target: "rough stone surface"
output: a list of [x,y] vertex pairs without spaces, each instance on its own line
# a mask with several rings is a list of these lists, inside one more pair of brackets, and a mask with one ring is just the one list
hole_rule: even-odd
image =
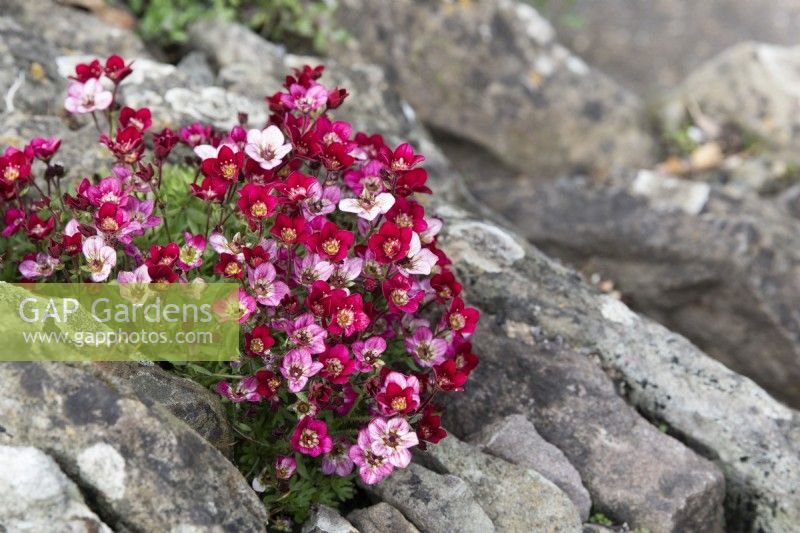
[[[493,322],[508,343],[519,342],[520,358],[508,356],[515,352],[507,344],[478,351],[485,357],[474,380],[470,380],[469,402],[461,401],[465,413],[480,406],[478,386],[481,372],[491,375],[491,353],[498,360],[496,380],[508,391],[506,411],[466,418],[460,423],[466,434],[477,431],[473,421],[519,412],[531,417],[544,437],[561,448],[580,473],[597,505],[592,485],[577,461],[543,426],[534,404],[521,400],[518,388],[548,367],[531,374],[529,356],[538,353],[528,345],[538,337],[560,339],[587,353],[592,353],[624,386],[630,402],[648,416],[666,423],[670,430],[717,463],[726,476],[726,505],[728,524],[768,531],[790,530],[800,519],[800,438],[800,426],[796,412],[780,404],[747,378],[740,376],[703,353],[686,339],[631,311],[626,305],[589,287],[575,272],[549,259],[502,224],[447,203],[431,207],[446,222],[439,244],[449,254],[468,287],[470,300],[495,317],[484,318],[484,328]],[[470,235],[452,236],[450,229],[477,221],[505,232],[504,247],[511,241],[523,250],[523,258],[505,260],[492,233],[477,231]],[[606,417],[624,416],[625,410],[615,401],[588,421],[598,425],[593,438],[602,442],[608,431],[602,427]],[[571,359],[563,363],[572,375],[595,374],[594,366],[568,350],[558,350],[559,356]],[[543,386],[566,400],[580,402],[555,378],[545,378]],[[593,398],[597,395],[610,396],[607,383],[596,376],[597,385],[574,387]],[[491,257],[501,271],[486,270],[478,257]],[[557,359],[546,351],[533,367]],[[621,438],[628,438],[637,423],[620,426],[625,431]],[[475,335],[475,343],[488,342],[488,331]],[[661,449],[655,450],[652,463],[663,460]],[[560,420],[567,421],[574,415],[566,413]],[[616,440],[608,440],[606,445],[612,448]],[[535,386],[529,394],[539,393]]]
[[458,477],[451,475],[440,475],[412,462],[407,469],[397,470],[390,476],[377,485],[365,487],[368,493],[400,510],[416,527],[427,533],[449,533],[455,530],[466,533],[490,533],[496,530],[490,519],[475,499],[469,485]]
[[697,68],[680,86],[674,99],[667,99],[662,114],[675,112],[670,108],[676,105],[695,105],[709,118],[720,124],[733,122],[762,137],[765,143],[774,147],[797,149],[800,145],[797,134],[800,124],[800,116],[797,111],[797,102],[800,95],[800,46],[784,47],[754,42],[745,42],[732,47]]
[[581,270],[613,280],[633,306],[686,336],[737,372],[750,376],[774,395],[794,406],[800,406],[800,318],[796,303],[800,298],[800,222],[776,209],[772,203],[743,192],[732,193],[723,188],[643,172],[624,180],[617,186],[598,186],[581,179],[569,179],[537,187],[535,193],[509,197],[498,184],[486,186],[481,197],[516,221],[525,235],[548,252],[580,265]]
[[549,0],[543,13],[552,21],[561,40],[573,51],[623,84],[642,93],[647,93],[676,86],[693,68],[721,51],[744,40],[757,40],[785,45],[800,44],[796,31],[800,21],[800,6],[793,0],[708,0],[688,2],[669,0]]
[[419,530],[412,524],[395,508],[384,502],[380,502],[367,508],[359,509],[350,513],[347,518],[361,533],[383,533],[387,532],[398,533],[419,533]]
[[[449,405],[447,422],[461,433],[470,433],[482,429],[482,422],[494,416],[522,412],[536,422],[537,428],[548,441],[559,447],[578,471],[591,495],[594,507],[618,521],[657,532],[680,531],[721,531],[724,482],[718,469],[675,440],[650,425],[618,396],[611,381],[594,361],[563,346],[546,346],[524,340],[525,327],[506,323],[504,329],[486,328],[475,335],[472,342],[483,360],[472,376],[467,395],[456,396]],[[489,324],[498,317],[486,316]]]
[[643,164],[652,158],[653,143],[641,124],[641,106],[637,99],[602,74],[594,70],[555,41],[553,28],[529,4],[508,0],[488,2],[428,2],[423,10],[414,0],[397,0],[389,3],[364,0],[341,0],[337,13],[337,23],[359,38],[349,41],[353,48],[332,51],[334,56],[350,57],[354,54],[384,66],[388,76],[404,98],[410,102],[423,121],[483,145],[511,165],[530,173],[552,176],[578,168],[603,174],[614,168]]
[[5,363],[0,368],[0,380],[4,393],[0,401],[0,419],[4,428],[0,435],[0,445],[37,446],[55,459],[64,471],[93,501],[93,509],[108,526],[115,530],[146,531],[167,531],[174,530],[211,531],[228,530],[262,532],[266,521],[266,514],[263,506],[240,473],[209,443],[159,405],[147,406],[133,397],[121,393],[98,375],[91,372],[91,367],[51,363]]
[[193,381],[179,377],[156,366],[134,363],[108,362],[97,363],[95,367],[114,383],[119,388],[129,388],[146,405],[151,406],[156,404],[164,406],[177,418],[181,420],[216,447],[227,457],[231,457],[234,439],[232,430],[219,396]]
[[476,499],[499,531],[581,532],[581,521],[577,510],[567,496],[555,485],[536,471],[520,467],[502,459],[488,455],[451,435],[434,446],[430,446],[426,452],[418,454],[418,460],[436,471],[458,476],[469,485]]
[[318,505],[313,511],[308,520],[303,524],[302,533],[359,533],[348,520],[341,516],[336,510],[324,505]]
[[583,485],[580,475],[561,451],[541,437],[533,424],[523,415],[515,414],[503,418],[483,428],[471,441],[486,452],[522,467],[534,470],[552,482],[568,495],[579,512],[582,522],[588,519],[592,504],[589,493]]
[[52,458],[40,450],[32,447],[21,447],[0,445],[0,526],[4,532],[68,531],[74,533],[111,533],[111,529],[86,505],[79,489],[64,473]]

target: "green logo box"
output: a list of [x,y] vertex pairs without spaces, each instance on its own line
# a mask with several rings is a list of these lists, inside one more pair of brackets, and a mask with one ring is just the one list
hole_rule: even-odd
[[239,323],[226,319],[214,310],[224,308],[224,302],[237,297],[239,285],[234,283],[144,284],[90,284],[46,283],[12,284],[0,283],[0,361],[170,361],[174,362],[203,361],[223,361],[235,359],[239,351]]

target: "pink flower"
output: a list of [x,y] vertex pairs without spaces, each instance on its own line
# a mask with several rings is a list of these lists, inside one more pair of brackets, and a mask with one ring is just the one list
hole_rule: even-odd
[[277,479],[286,480],[290,479],[296,470],[297,464],[295,459],[291,456],[278,456],[275,462],[275,474]]
[[414,288],[412,279],[401,274],[397,274],[383,282],[383,293],[387,301],[389,308],[393,312],[397,312],[412,313],[416,312],[424,296],[424,292]]
[[54,273],[57,266],[61,264],[59,260],[44,253],[37,253],[34,259],[26,259],[21,262],[19,266],[19,270],[23,277],[27,279],[46,278],[50,276]]
[[327,332],[320,326],[316,324],[314,316],[309,313],[305,313],[293,321],[281,323],[275,325],[276,329],[282,329],[286,331],[290,342],[298,348],[303,348],[308,350],[312,354],[316,354],[323,353],[326,349],[324,341],[327,336]]
[[259,265],[254,269],[248,268],[248,278],[249,284],[254,293],[259,304],[271,307],[279,305],[284,296],[289,293],[289,289],[287,285],[280,281],[275,281],[276,273],[274,266],[270,263],[264,262]]
[[256,300],[252,297],[243,289],[239,288],[237,293],[231,293],[227,298],[215,302],[212,308],[219,317],[221,321],[236,321],[242,325],[257,309],[257,305]]
[[89,186],[84,193],[86,197],[95,207],[100,207],[106,203],[111,203],[120,206],[124,206],[129,199],[128,195],[128,191],[123,188],[122,181],[117,177],[106,177],[97,184]]
[[407,376],[398,372],[390,371],[385,377],[381,388],[375,397],[378,402],[378,407],[381,413],[387,416],[398,414],[406,414],[415,410],[420,404],[420,384],[418,379],[414,376]]
[[323,367],[322,363],[313,361],[310,352],[306,349],[301,348],[291,350],[287,353],[282,362],[281,367],[281,372],[288,382],[288,390],[294,393],[298,392],[304,388],[307,383],[309,378],[319,373]]
[[448,343],[443,339],[434,337],[430,329],[426,327],[417,328],[412,337],[405,338],[405,345],[406,349],[414,358],[417,363],[423,367],[432,367],[439,364],[445,360],[447,351]]
[[202,256],[206,246],[206,238],[201,234],[193,235],[189,232],[184,232],[184,245],[181,249],[176,263],[181,270],[187,271],[201,266],[203,262]]
[[348,454],[350,446],[347,440],[340,437],[334,439],[332,449],[322,458],[321,470],[324,474],[329,475],[335,474],[342,477],[348,476],[352,472],[354,464]]
[[285,139],[283,134],[277,126],[271,125],[264,130],[252,129],[247,132],[247,143],[245,147],[245,153],[251,158],[259,164],[261,168],[268,170],[272,169],[280,165],[284,157],[291,151],[292,147],[291,143],[284,143]]
[[396,417],[387,421],[383,418],[376,418],[367,425],[367,431],[371,441],[372,450],[381,455],[386,457],[393,466],[404,469],[411,462],[411,452],[407,449],[419,443],[417,435],[406,420],[401,417]]
[[334,271],[334,267],[330,262],[323,260],[318,254],[310,253],[301,258],[297,256],[294,260],[294,281],[309,288],[317,280],[327,281]]
[[380,356],[385,352],[387,345],[386,341],[381,337],[375,336],[363,341],[355,341],[351,346],[357,362],[357,370],[361,372],[370,372],[384,364]]
[[14,234],[25,224],[25,212],[10,206],[4,216],[5,227],[2,231],[1,235],[4,237],[8,237]]
[[261,396],[257,393],[258,379],[254,376],[250,376],[239,380],[235,387],[231,387],[229,383],[223,381],[218,383],[216,387],[217,392],[231,401],[235,403],[240,403],[245,401],[252,402],[257,402],[261,400]]
[[332,273],[327,280],[332,287],[345,288],[361,274],[363,262],[363,259],[359,258],[345,258],[343,261],[335,266]]
[[346,346],[342,344],[338,344],[331,348],[319,357],[319,362],[323,365],[321,376],[334,384],[342,384],[347,383],[349,377],[355,370],[355,361],[350,359],[348,350]]
[[395,203],[395,199],[393,195],[389,193],[381,193],[376,195],[368,192],[364,192],[358,198],[352,198],[344,199],[339,202],[339,209],[344,212],[356,213],[358,217],[362,218],[368,221],[372,221],[380,215],[387,213]]
[[138,223],[140,228],[136,233],[140,235],[144,233],[143,230],[152,228],[158,226],[161,222],[161,218],[153,215],[154,204],[154,200],[139,200],[132,196],[127,199],[126,207],[130,221]]
[[103,110],[107,108],[111,105],[113,98],[112,93],[104,88],[99,80],[95,78],[90,78],[84,84],[73,80],[68,89],[68,94],[64,104],[67,111],[74,114],[79,114],[90,113],[97,110]]
[[116,264],[117,257],[116,252],[113,248],[105,244],[105,240],[100,236],[93,236],[86,239],[83,244],[82,249],[83,254],[86,259],[88,268],[91,274],[91,279],[95,282],[101,282],[107,279],[112,269]]
[[318,195],[311,196],[302,202],[303,214],[306,220],[313,220],[315,217],[327,215],[334,212],[341,197],[341,190],[335,186],[329,186],[323,188]]
[[349,451],[349,457],[359,469],[359,474],[364,483],[372,485],[377,483],[393,472],[394,467],[387,456],[380,454],[373,450],[372,441],[368,433],[367,428],[363,428],[358,435],[357,444],[352,446]]
[[307,88],[298,84],[292,84],[289,88],[289,94],[281,94],[281,103],[289,109],[295,109],[300,112],[305,114],[313,112],[322,107],[326,104],[328,97],[328,91],[321,85],[315,83]]
[[240,235],[237,233],[230,242],[225,236],[220,233],[215,231],[210,235],[208,242],[214,251],[220,254],[226,253],[235,256],[238,261],[244,261],[245,257],[244,258],[243,248]]
[[330,452],[333,445],[331,437],[327,433],[327,427],[325,422],[308,417],[305,417],[300,421],[291,437],[291,442],[292,448],[300,453],[314,457]]

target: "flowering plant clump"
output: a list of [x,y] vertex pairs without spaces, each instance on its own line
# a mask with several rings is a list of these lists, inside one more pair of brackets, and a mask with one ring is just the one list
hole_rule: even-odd
[[265,98],[271,114],[268,123],[254,129],[240,125],[223,132],[199,123],[151,134],[151,110],[120,107],[116,90],[132,68],[119,57],[78,65],[64,105],[70,113],[91,115],[114,161],[108,176],[81,180],[74,191],[61,192],[65,169],[55,161],[59,139],[35,139],[22,149],[7,148],[0,159],[0,193],[4,202],[5,278],[29,281],[148,283],[197,283],[226,280],[239,285],[238,294],[213,306],[219,317],[241,323],[241,354],[232,354],[230,363],[188,364],[178,369],[215,388],[227,401],[238,437],[237,460],[278,523],[290,515],[301,520],[312,502],[334,503],[351,497],[355,475],[371,485],[409,464],[412,448],[440,441],[446,434],[440,423],[439,394],[461,391],[477,361],[469,341],[478,320],[478,311],[465,305],[447,256],[436,245],[442,221],[427,215],[417,196],[430,194],[422,158],[409,143],[389,148],[381,136],[354,132],[351,124],[328,115],[348,96],[345,89],[330,89],[318,83],[324,67],[303,67],[286,78],[285,90]]

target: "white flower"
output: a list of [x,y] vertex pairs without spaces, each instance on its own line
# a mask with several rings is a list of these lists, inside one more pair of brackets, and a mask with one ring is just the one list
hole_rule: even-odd
[[426,276],[430,274],[434,265],[438,262],[438,258],[433,252],[426,248],[422,248],[420,236],[413,231],[406,260],[397,264],[397,268],[402,274],[407,276],[414,275],[421,275]]
[[229,148],[235,153],[239,152],[238,146],[234,143],[223,143],[216,147],[207,144],[196,146],[193,150],[195,154],[203,160],[213,158],[217,158],[221,149],[225,146]]
[[271,125],[264,130],[252,129],[247,132],[247,144],[245,147],[245,153],[254,160],[264,169],[269,170],[279,165],[284,157],[291,151],[292,147],[290,143],[284,143],[285,139],[283,134],[279,128],[273,125]]
[[441,231],[443,224],[441,219],[430,217],[425,217],[425,222],[427,223],[427,227],[424,231],[420,233],[420,239],[424,244],[428,244],[432,243],[437,234]]
[[91,273],[91,279],[95,282],[101,282],[107,279],[112,269],[116,264],[117,257],[116,252],[113,248],[105,244],[103,237],[97,235],[88,238],[83,242],[82,250],[88,264],[88,268]]
[[358,217],[362,218],[368,221],[373,221],[378,215],[387,213],[395,203],[395,199],[393,195],[389,193],[382,193],[375,195],[368,193],[365,188],[364,192],[360,197],[344,199],[339,202],[339,209],[345,212],[356,213]]

